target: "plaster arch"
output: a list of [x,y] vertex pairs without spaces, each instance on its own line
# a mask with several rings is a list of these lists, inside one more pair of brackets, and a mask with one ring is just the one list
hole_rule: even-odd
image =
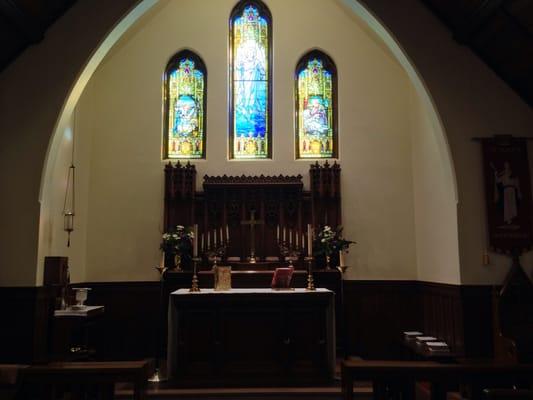
[[[130,27],[151,9],[158,4],[161,0],[142,0],[122,19],[108,35],[91,57],[74,84],[64,104],[51,137],[46,154],[41,180],[39,198],[41,205],[41,215],[46,215],[46,200],[51,194],[52,188],[50,183],[54,174],[54,168],[61,143],[74,120],[73,115],[77,103],[87,83],[100,63],[113,46]],[[386,27],[360,3],[356,0],[336,0],[348,9],[370,29],[383,43],[405,70],[418,95],[423,107],[427,114],[434,133],[434,140],[438,143],[439,157],[439,162],[444,173],[443,184],[452,194],[452,199],[456,204],[458,200],[457,185],[452,157],[444,128],[430,93],[412,62]],[[38,260],[42,260],[46,252],[45,245],[46,241],[41,221],[39,239]],[[41,275],[42,261],[37,262],[37,284]],[[458,252],[458,237],[454,237],[456,244]],[[455,267],[459,272],[459,262]]]

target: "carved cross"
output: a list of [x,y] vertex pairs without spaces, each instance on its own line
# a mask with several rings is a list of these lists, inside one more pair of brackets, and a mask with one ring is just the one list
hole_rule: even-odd
[[250,213],[251,213],[250,220],[245,220],[241,221],[241,225],[250,225],[251,248],[250,251],[251,255],[250,256],[250,263],[254,263],[256,262],[255,253],[255,225],[260,225],[264,224],[264,220],[256,220],[255,217],[255,210],[251,210]]

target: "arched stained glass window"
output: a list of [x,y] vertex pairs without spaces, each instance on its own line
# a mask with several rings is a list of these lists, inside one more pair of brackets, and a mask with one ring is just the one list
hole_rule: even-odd
[[271,15],[269,9],[259,0],[241,0],[232,11],[230,21],[230,158],[237,159],[262,159],[271,157],[271,62],[272,36]]
[[164,157],[171,159],[194,159],[205,158],[206,132],[206,87],[207,73],[205,65],[201,58],[193,52],[188,50],[183,50],[172,57],[165,71],[165,80],[164,84],[165,98],[164,143]]
[[335,64],[329,56],[318,50],[312,50],[301,58],[296,69],[296,158],[337,158],[338,154],[337,131],[337,76]]

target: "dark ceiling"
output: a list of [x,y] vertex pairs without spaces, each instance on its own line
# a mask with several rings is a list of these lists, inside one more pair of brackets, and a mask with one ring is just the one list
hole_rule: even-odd
[[25,49],[30,45],[37,43],[42,40],[46,31],[51,24],[76,2],[76,0],[0,0],[0,72]]
[[[420,0],[434,12],[449,28],[458,42],[469,47],[532,107],[533,105],[533,0]],[[40,41],[51,24],[76,2],[76,0],[0,0],[0,72],[27,47]]]
[[533,0],[420,0],[425,4],[446,24],[453,33],[454,37],[459,43],[468,46],[532,107],[533,105]]

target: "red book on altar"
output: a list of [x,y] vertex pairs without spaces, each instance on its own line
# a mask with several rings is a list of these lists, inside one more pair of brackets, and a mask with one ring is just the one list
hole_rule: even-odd
[[292,276],[294,271],[294,267],[284,267],[280,268],[275,269],[271,285],[272,289],[290,289],[291,287]]

